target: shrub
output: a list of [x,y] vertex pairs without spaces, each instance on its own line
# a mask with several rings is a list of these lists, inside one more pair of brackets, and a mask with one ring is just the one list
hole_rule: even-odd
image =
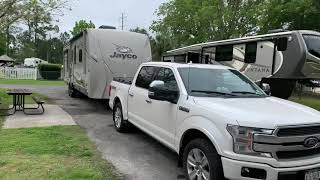
[[56,64],[40,64],[38,67],[40,74],[41,75],[43,79],[52,80],[58,80],[61,76],[62,65]]

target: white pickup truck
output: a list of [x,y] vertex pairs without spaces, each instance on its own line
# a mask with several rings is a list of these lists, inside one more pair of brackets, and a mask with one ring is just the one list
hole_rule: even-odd
[[[217,65],[178,64],[170,63],[160,63],[152,62],[141,65],[132,82],[120,78],[112,82],[110,88],[110,99],[109,104],[112,109],[115,128],[121,132],[128,130],[130,123],[141,129],[177,153],[180,157],[179,165],[183,165],[186,179],[220,180],[225,178],[232,180],[320,180],[320,112],[305,106],[277,98],[268,96],[265,92],[238,71],[228,67]],[[268,86],[264,84],[264,91],[268,90]]]

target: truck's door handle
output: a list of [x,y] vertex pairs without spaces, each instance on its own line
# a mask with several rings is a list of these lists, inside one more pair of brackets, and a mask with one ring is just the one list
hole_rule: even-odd
[[184,112],[189,113],[190,111],[190,109],[182,106],[179,106],[179,110]]
[[134,97],[134,94],[133,93],[129,93],[129,95],[130,97]]
[[153,103],[152,102],[152,101],[148,99],[144,100],[149,104]]

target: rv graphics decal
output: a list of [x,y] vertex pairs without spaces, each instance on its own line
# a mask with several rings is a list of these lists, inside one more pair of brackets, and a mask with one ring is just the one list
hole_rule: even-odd
[[128,47],[124,46],[121,46],[114,44],[116,48],[113,54],[109,56],[111,57],[109,58],[118,58],[116,59],[120,58],[124,60],[125,59],[137,59],[137,55],[134,54],[132,49]]

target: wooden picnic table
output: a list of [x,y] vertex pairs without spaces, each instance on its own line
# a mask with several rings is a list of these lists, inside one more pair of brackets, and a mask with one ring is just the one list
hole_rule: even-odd
[[[28,108],[25,107],[25,96],[28,96],[33,94],[31,90],[27,89],[9,89],[8,91],[7,89],[7,94],[14,97],[13,98],[12,107],[8,109],[0,109],[1,110],[3,110],[10,112],[8,114],[0,114],[1,115],[12,115],[16,113],[16,111],[22,111],[27,115],[39,115],[43,114],[45,110],[43,106],[43,105],[45,102],[38,97],[32,97],[33,101],[39,106],[35,108],[30,107]],[[13,111],[11,112],[8,111]]]
[[32,95],[32,91],[28,89],[9,89],[7,92],[7,94],[13,96],[13,101],[12,105],[13,105],[11,109],[13,110],[13,113],[10,114],[14,114],[17,111],[24,111],[25,107],[25,96]]

